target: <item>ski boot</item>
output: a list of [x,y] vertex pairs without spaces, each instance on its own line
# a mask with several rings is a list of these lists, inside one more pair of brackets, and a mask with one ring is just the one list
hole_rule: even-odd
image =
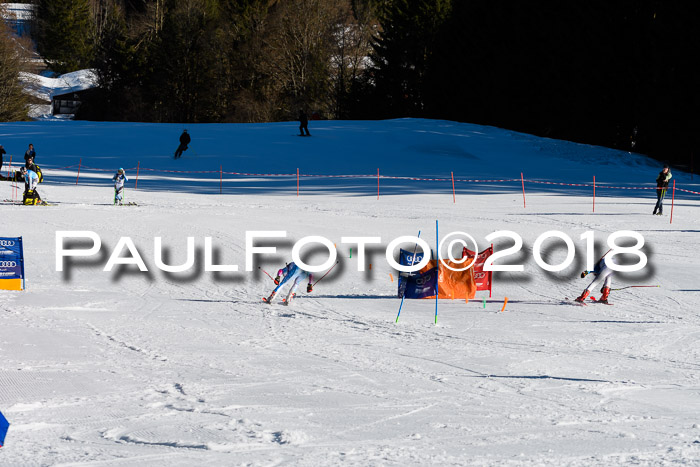
[[576,302],[583,303],[590,293],[591,292],[587,289],[583,291],[583,292],[579,297],[575,299]]
[[602,296],[600,298],[599,302],[601,303],[608,304],[608,299],[610,292],[611,289],[608,287],[603,287],[601,291],[602,292]]
[[265,303],[270,304],[271,304],[276,294],[277,293],[273,291],[267,299],[264,299]]

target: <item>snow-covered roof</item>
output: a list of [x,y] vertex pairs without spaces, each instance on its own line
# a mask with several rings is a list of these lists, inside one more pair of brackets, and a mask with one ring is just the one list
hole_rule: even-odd
[[6,19],[15,19],[21,21],[27,21],[31,19],[35,8],[34,4],[18,3],[1,3],[0,5],[2,12],[2,17]]
[[24,72],[20,72],[20,80],[31,94],[36,97],[45,101],[50,102],[54,96],[90,89],[97,86],[97,76],[94,70],[89,69],[72,72],[62,75],[56,78],[48,78],[40,75]]

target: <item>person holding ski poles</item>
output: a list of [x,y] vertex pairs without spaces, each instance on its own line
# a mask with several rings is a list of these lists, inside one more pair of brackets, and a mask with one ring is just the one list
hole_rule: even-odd
[[174,159],[179,159],[182,155],[183,151],[186,151],[192,139],[185,128],[179,139],[180,144],[176,151],[174,155]]
[[598,301],[601,303],[608,304],[608,299],[611,289],[610,289],[613,271],[606,263],[605,254],[596,264],[593,271],[584,271],[580,274],[582,279],[592,272],[595,276],[595,278],[591,283],[582,293],[579,297],[575,299],[576,302],[583,303],[593,289],[602,283],[603,287],[601,289],[602,295]]
[[653,211],[653,215],[662,215],[663,209],[663,200],[667,191],[669,183],[672,177],[672,175],[668,164],[665,164],[662,170],[656,180],[657,186],[656,190],[657,192],[657,202]]
[[118,171],[113,178],[114,184],[114,205],[122,205],[124,189],[125,182],[128,182],[128,178],[126,177],[125,172],[123,168],[119,168]]
[[291,283],[291,286],[285,301],[284,300],[284,305],[289,305],[294,297],[296,290],[300,283],[308,278],[307,293],[311,293],[313,290],[312,280],[313,282],[313,274],[300,268],[300,267],[293,262],[286,265],[285,267],[278,270],[276,278],[274,280],[276,287],[267,299],[263,299],[267,304],[271,304],[278,291],[287,283]]

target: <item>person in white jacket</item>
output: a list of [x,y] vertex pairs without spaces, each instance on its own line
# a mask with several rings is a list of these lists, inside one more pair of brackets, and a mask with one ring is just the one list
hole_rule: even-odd
[[118,171],[113,178],[114,184],[114,205],[122,205],[123,200],[124,188],[125,183],[128,182],[128,179],[123,168],[119,168]]

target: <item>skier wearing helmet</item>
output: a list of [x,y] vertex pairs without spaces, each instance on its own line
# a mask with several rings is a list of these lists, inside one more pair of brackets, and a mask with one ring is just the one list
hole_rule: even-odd
[[124,189],[124,184],[129,180],[126,176],[123,168],[119,168],[117,172],[113,178],[114,182],[114,205],[122,205]]

